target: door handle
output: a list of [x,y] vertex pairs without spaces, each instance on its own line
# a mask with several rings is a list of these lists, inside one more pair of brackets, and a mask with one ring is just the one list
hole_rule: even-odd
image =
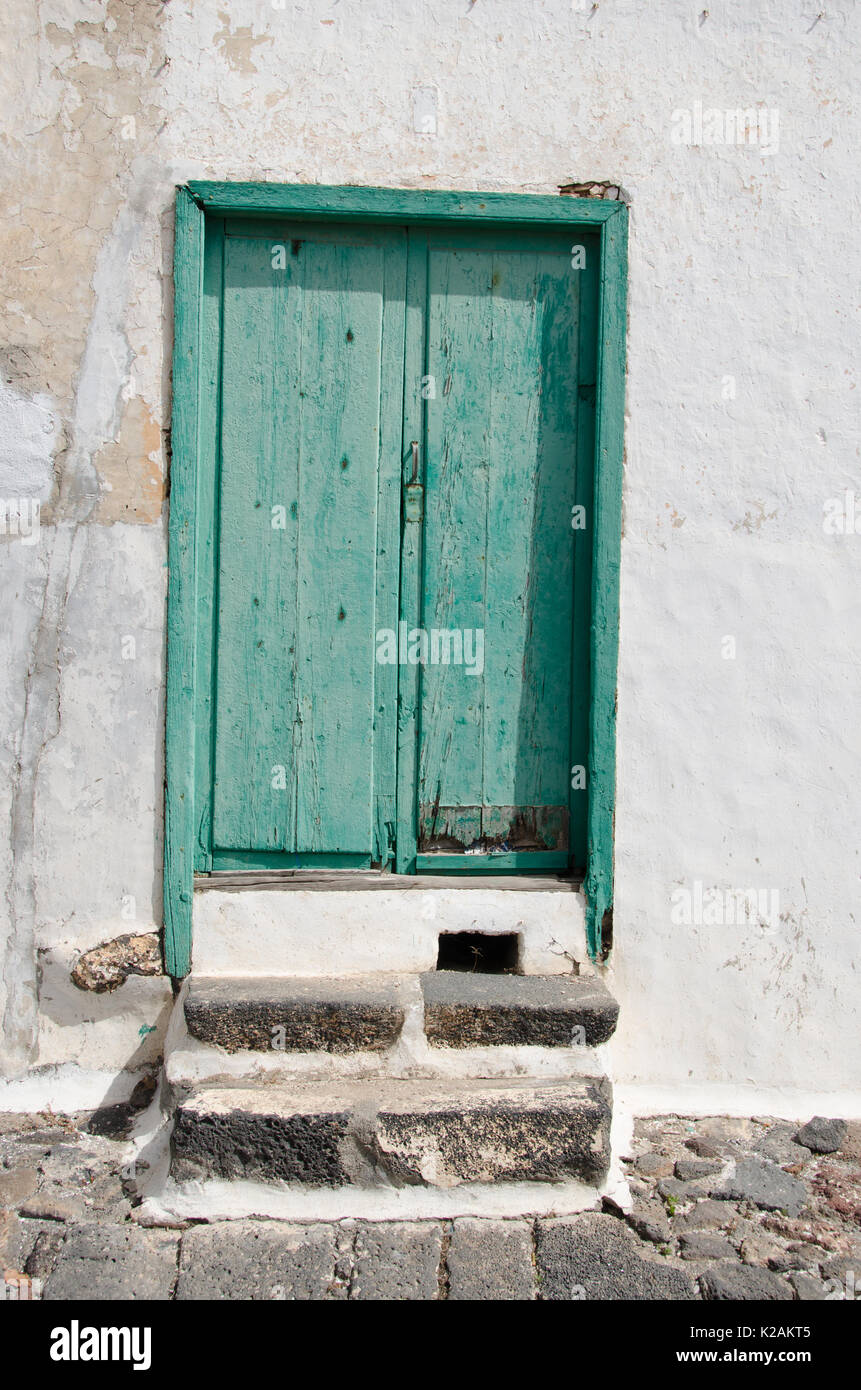
[[412,459],[412,472],[410,480],[405,487],[405,499],[404,514],[406,522],[421,522],[423,518],[423,488],[418,479],[419,461],[419,442],[414,440],[410,444]]

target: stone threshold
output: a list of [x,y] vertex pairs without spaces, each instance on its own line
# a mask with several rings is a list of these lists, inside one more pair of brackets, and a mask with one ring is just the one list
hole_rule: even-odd
[[252,889],[330,891],[370,890],[424,891],[433,888],[468,890],[489,889],[525,892],[579,892],[582,886],[582,877],[477,874],[473,875],[400,875],[377,870],[362,871],[344,870],[317,871],[305,870],[270,870],[266,871],[216,871],[209,874],[194,874],[194,891],[238,891]]

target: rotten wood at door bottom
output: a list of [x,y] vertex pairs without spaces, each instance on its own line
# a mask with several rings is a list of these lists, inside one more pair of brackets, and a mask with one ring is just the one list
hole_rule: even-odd
[[487,806],[455,807],[426,803],[420,807],[420,852],[473,853],[508,853],[564,850],[568,848],[569,824],[568,806]]

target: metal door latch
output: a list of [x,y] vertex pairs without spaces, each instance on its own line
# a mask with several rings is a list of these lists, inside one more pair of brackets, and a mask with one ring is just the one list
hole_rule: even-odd
[[418,441],[412,441],[410,445],[412,453],[412,472],[410,480],[405,487],[405,498],[404,513],[406,522],[421,522],[423,518],[423,485],[418,481],[419,459],[419,446]]

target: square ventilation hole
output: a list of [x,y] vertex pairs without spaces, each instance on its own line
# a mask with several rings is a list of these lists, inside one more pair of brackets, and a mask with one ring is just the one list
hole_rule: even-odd
[[437,964],[437,970],[445,970],[491,974],[518,973],[519,951],[519,938],[517,934],[495,934],[476,932],[440,933]]

